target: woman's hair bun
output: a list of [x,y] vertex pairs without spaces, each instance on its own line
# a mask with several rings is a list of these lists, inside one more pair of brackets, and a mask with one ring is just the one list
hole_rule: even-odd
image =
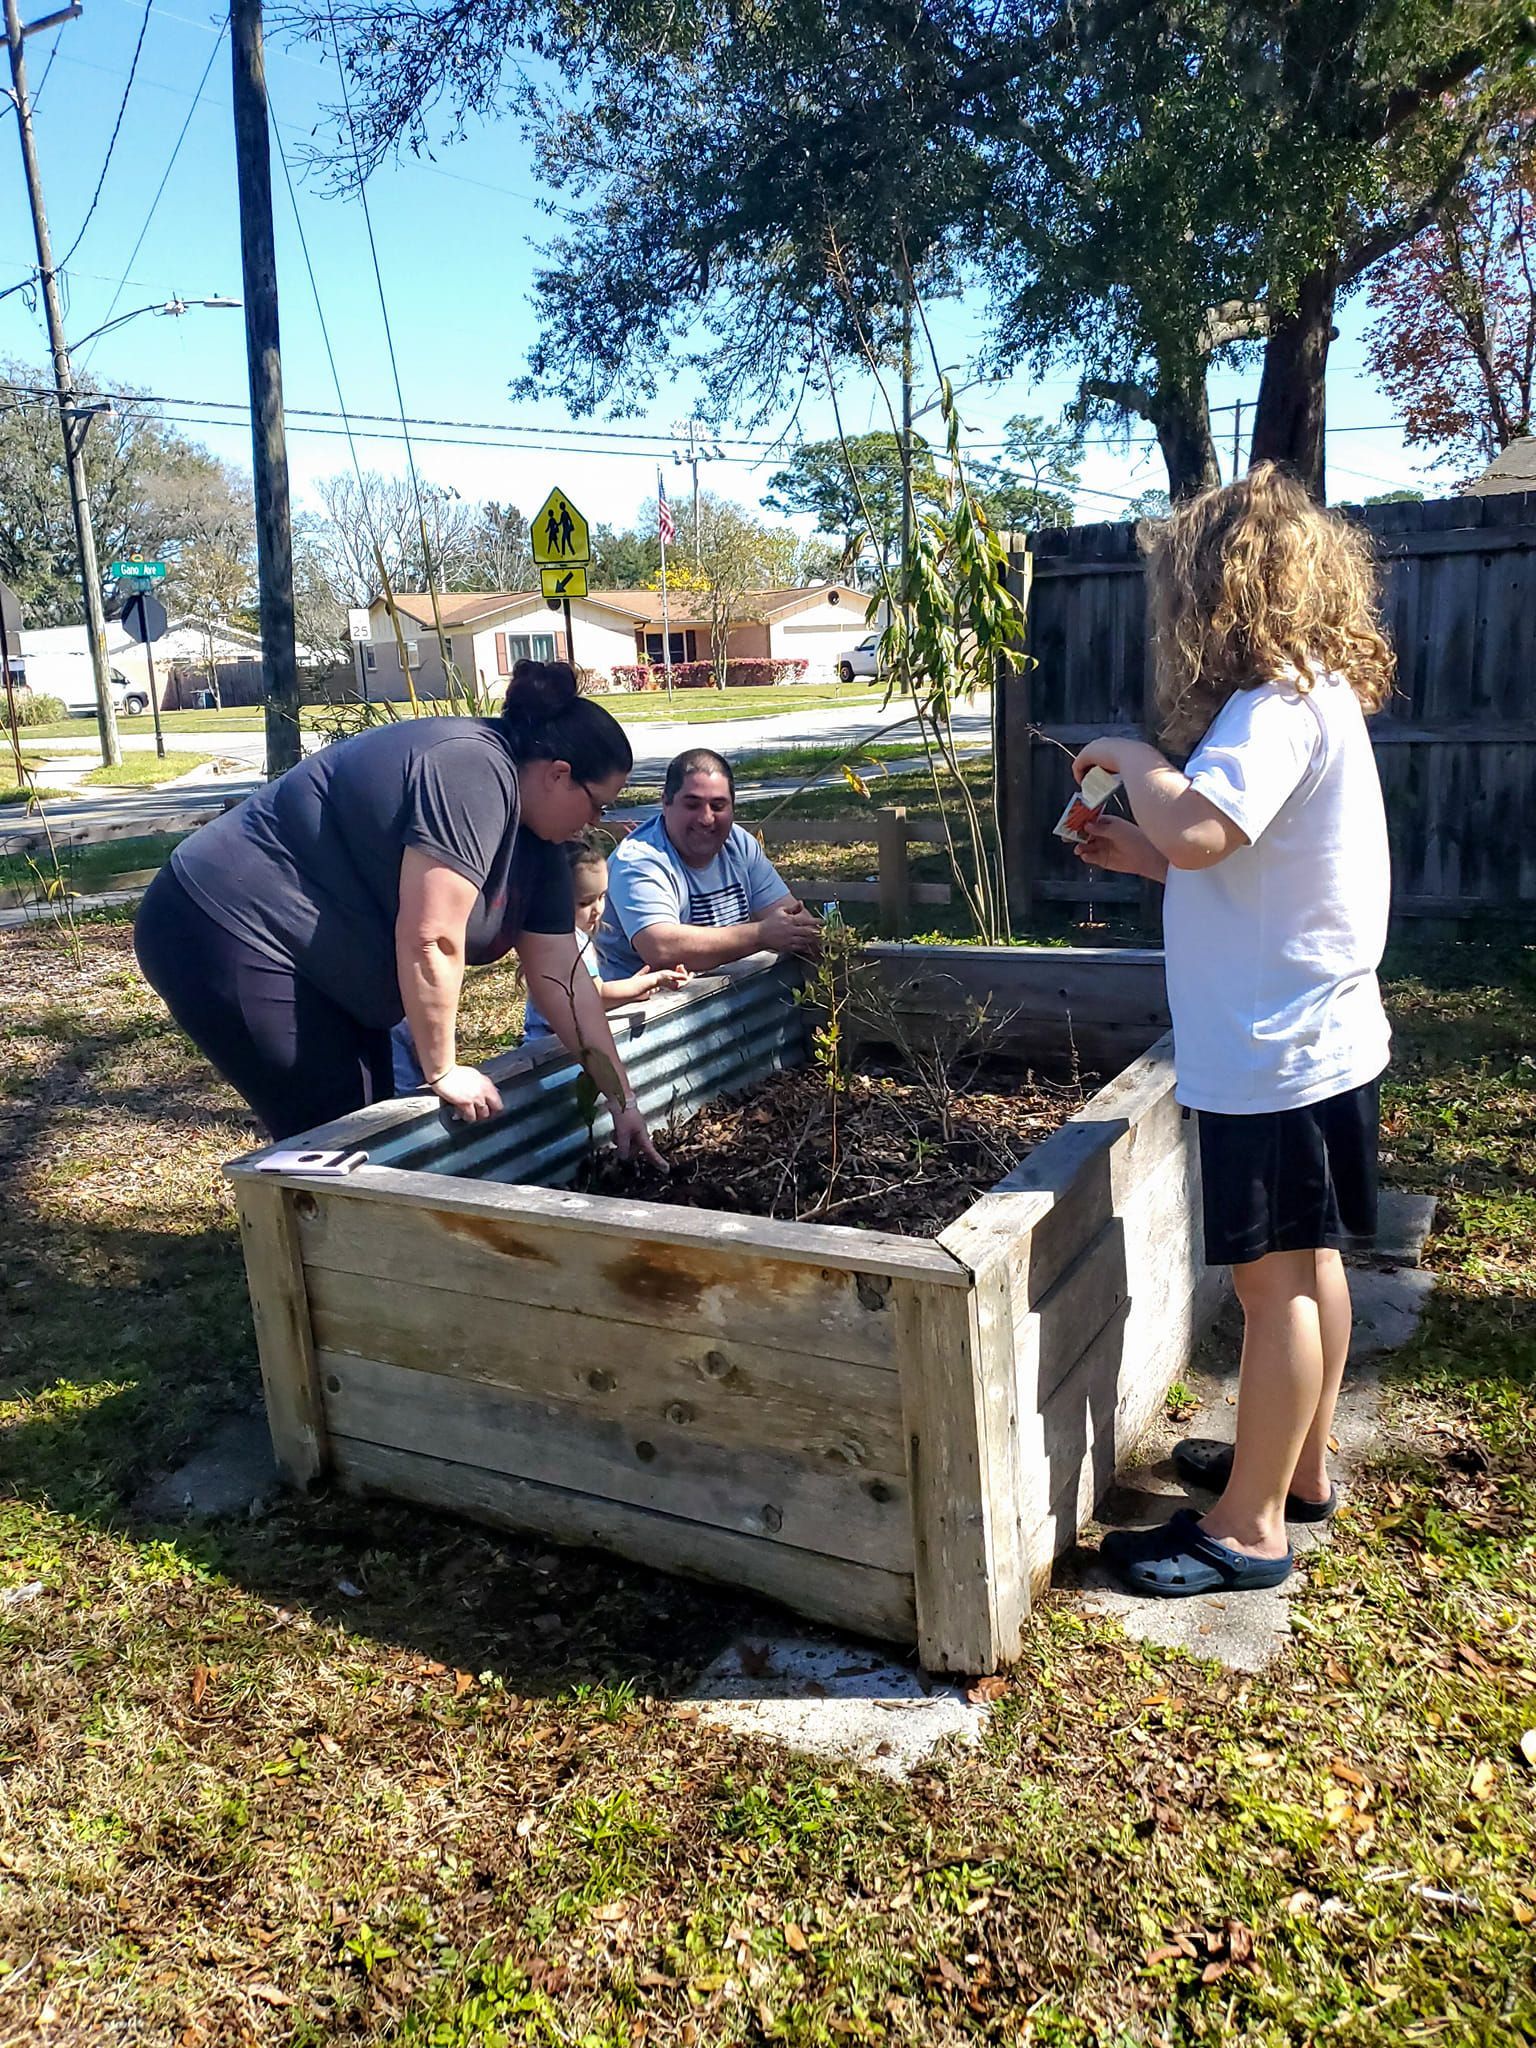
[[531,731],[558,717],[580,696],[577,678],[571,665],[563,661],[544,661],[522,658],[515,663],[504,701],[502,716],[509,724]]

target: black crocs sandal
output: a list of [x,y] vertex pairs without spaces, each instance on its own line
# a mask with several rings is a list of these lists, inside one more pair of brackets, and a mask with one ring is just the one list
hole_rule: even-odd
[[[1202,1489],[1218,1493],[1224,1490],[1230,1477],[1233,1459],[1233,1447],[1231,1443],[1210,1439],[1195,1438],[1182,1440],[1173,1448],[1172,1461],[1181,1479]],[[1338,1488],[1333,1486],[1326,1501],[1318,1503],[1288,1492],[1285,1505],[1285,1520],[1295,1523],[1322,1523],[1332,1518],[1339,1504]]]
[[1252,1558],[1203,1533],[1195,1512],[1182,1508],[1163,1526],[1145,1530],[1109,1531],[1100,1544],[1100,1558],[1127,1591],[1148,1597],[1177,1598],[1206,1593],[1256,1591],[1279,1586],[1290,1576],[1293,1561],[1290,1549],[1279,1559]]

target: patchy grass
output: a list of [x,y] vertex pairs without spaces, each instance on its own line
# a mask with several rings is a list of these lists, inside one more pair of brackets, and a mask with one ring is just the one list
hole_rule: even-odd
[[[259,733],[263,730],[263,709],[258,705],[199,711],[162,711],[161,730],[171,736],[186,734]],[[79,716],[28,728],[29,734],[44,738],[91,739],[94,731],[93,717]],[[153,732],[153,719],[148,712],[136,717],[119,711],[118,724],[123,734],[143,736]],[[316,730],[327,707],[304,706],[299,719],[304,730]]]
[[47,786],[38,786],[32,783],[22,784],[0,777],[0,807],[12,805],[27,805],[39,800],[67,799],[71,792]]
[[154,786],[170,781],[206,764],[211,757],[208,753],[168,752],[163,758],[151,752],[126,753],[117,767],[101,766],[82,777],[82,787],[139,787]]
[[[839,2047],[848,2042],[1048,2048],[1289,2048],[1442,2042],[1492,2048],[1535,2038],[1536,1774],[1520,1744],[1536,1720],[1536,1469],[1529,1422],[1536,1363],[1536,1129],[1527,1050],[1536,1040],[1536,972],[1530,947],[1477,943],[1394,961],[1398,1056],[1387,1098],[1389,1177],[1443,1192],[1438,1297],[1388,1391],[1392,1441],[1359,1485],[1294,1605],[1296,1643],[1269,1675],[1245,1679],[1135,1643],[1054,1596],[1041,1606],[983,1743],[897,1787],[709,1730],[675,1695],[753,1607],[620,1564],[332,1495],[197,1529],[151,1525],[135,1505],[140,1487],[256,1393],[241,1267],[220,1162],[251,1139],[239,1105],[189,1053],[134,971],[125,921],[86,921],[82,964],[43,930],[0,934],[0,1909],[0,2041],[308,2048],[339,2041],[389,2048]],[[475,977],[468,1037],[484,1045],[516,1018],[512,976]]]

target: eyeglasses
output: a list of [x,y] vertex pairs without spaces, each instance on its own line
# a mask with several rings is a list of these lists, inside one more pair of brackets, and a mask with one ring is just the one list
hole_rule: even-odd
[[595,795],[590,785],[582,779],[573,777],[572,780],[579,785],[587,796],[594,824],[600,824],[606,815],[607,805]]

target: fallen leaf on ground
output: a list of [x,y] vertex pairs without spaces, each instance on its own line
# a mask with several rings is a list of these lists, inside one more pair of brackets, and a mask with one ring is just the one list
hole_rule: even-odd
[[987,1676],[979,1679],[968,1689],[966,1697],[971,1704],[981,1704],[993,1702],[1005,1695],[1008,1689],[1007,1680],[999,1676]]
[[1474,1799],[1485,1803],[1493,1798],[1498,1784],[1498,1769],[1490,1760],[1485,1759],[1478,1762],[1472,1772],[1468,1789]]
[[455,1679],[455,1697],[461,1697],[476,1684],[474,1676],[470,1672],[462,1670],[456,1670],[454,1675]]
[[245,1987],[249,1996],[263,2003],[276,2007],[291,2007],[295,2001],[273,1984],[257,1982]]
[[796,1923],[788,1922],[784,1928],[784,1937],[787,1948],[797,1953],[805,1953],[809,1948],[810,1944],[804,1932]]
[[627,1902],[620,1900],[607,1902],[595,1909],[592,1916],[596,1920],[607,1923],[616,1922],[626,1917],[629,1910]]
[[1345,1783],[1357,1788],[1363,1788],[1367,1781],[1363,1774],[1340,1760],[1334,1760],[1329,1767],[1331,1775]]

